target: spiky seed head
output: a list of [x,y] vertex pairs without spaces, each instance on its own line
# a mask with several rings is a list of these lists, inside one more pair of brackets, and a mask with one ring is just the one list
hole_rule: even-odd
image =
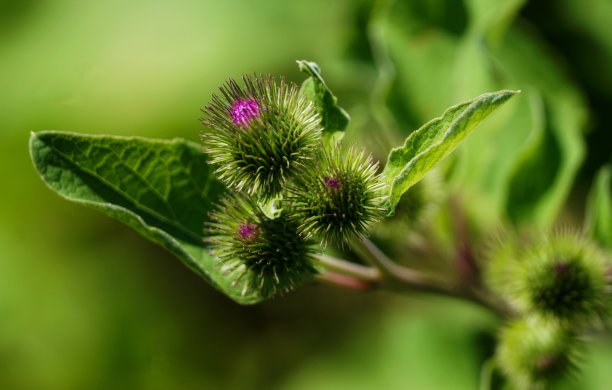
[[519,236],[514,233],[503,233],[496,238],[497,243],[489,246],[484,272],[484,280],[488,287],[502,296],[518,311],[576,325],[582,322],[598,321],[609,310],[610,294],[606,285],[606,257],[591,241],[579,234],[565,230],[546,235],[542,234],[531,234]]
[[229,187],[266,199],[271,199],[279,193],[287,181],[304,169],[312,159],[321,139],[320,118],[312,104],[300,93],[295,85],[288,85],[282,78],[279,83],[271,76],[245,77],[243,87],[233,80],[220,88],[221,96],[213,95],[212,101],[204,110],[206,116],[202,121],[207,128],[201,135],[205,151],[209,154],[211,163],[216,166],[215,172],[218,178]]
[[211,254],[217,258],[222,271],[234,278],[233,286],[242,289],[242,294],[255,290],[264,298],[280,293],[288,292],[303,282],[312,278],[316,273],[313,257],[316,248],[311,243],[298,233],[298,225],[294,220],[289,218],[287,212],[283,212],[274,219],[267,217],[256,203],[240,195],[233,195],[222,199],[210,216],[210,221],[206,227],[206,240],[210,245]]
[[516,320],[505,327],[501,332],[496,352],[496,358],[499,368],[517,389],[543,389],[575,370],[579,360],[583,343],[572,331],[556,322],[546,321],[533,317]]
[[289,188],[289,197],[295,211],[295,218],[300,224],[299,231],[307,237],[316,237],[324,243],[343,244],[353,236],[361,236],[368,230],[369,226],[380,219],[383,214],[383,182],[376,173],[377,166],[373,162],[370,156],[366,156],[364,152],[351,147],[344,153],[338,144],[321,148],[317,156],[317,165],[306,171],[292,182]]
[[597,320],[606,311],[609,300],[606,289],[605,260],[600,251],[585,238],[577,234],[568,232],[560,232],[534,243],[521,262],[522,275],[519,276],[517,290],[519,301],[527,311],[554,318],[564,321],[584,321]]

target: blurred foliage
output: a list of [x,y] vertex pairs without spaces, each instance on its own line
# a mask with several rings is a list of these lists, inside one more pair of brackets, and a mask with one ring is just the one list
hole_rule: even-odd
[[[381,160],[412,131],[453,104],[491,89],[514,88],[524,92],[471,136],[444,168],[452,191],[461,193],[475,229],[488,229],[501,219],[525,226],[549,226],[561,219],[575,222],[583,212],[584,196],[600,166],[611,161],[612,85],[612,4],[609,0],[555,1],[440,0],[383,2],[314,0],[309,2],[259,1],[152,1],[0,0],[0,174],[4,176],[0,219],[0,389],[127,388],[131,389],[204,388],[234,389],[307,388],[446,388],[476,388],[479,368],[492,351],[493,320],[478,310],[448,301],[398,298],[383,294],[354,294],[315,285],[256,307],[239,307],[217,293],[168,254],[118,223],[89,210],[64,202],[45,188],[36,175],[26,152],[30,130],[52,129],[197,140],[199,110],[224,80],[252,72],[282,74],[297,82],[303,79],[293,61],[310,57],[324,67],[326,81],[353,118],[345,138],[366,145]],[[586,355],[583,373],[566,388],[606,389],[611,380],[612,341],[594,334],[600,339]]]

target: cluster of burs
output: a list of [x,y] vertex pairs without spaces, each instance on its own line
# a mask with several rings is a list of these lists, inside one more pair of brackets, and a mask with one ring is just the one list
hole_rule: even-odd
[[[262,298],[285,292],[314,277],[317,273],[316,256],[327,245],[340,247],[366,234],[370,226],[385,215],[386,185],[371,157],[353,147],[343,147],[324,133],[320,115],[311,101],[295,86],[269,76],[243,77],[244,85],[229,80],[205,109],[203,144],[217,177],[228,189],[211,215],[205,229],[205,238],[221,272],[232,276],[233,286],[244,293],[256,291]],[[579,360],[586,335],[604,324],[610,307],[610,286],[606,254],[580,234],[569,231],[559,231],[550,235],[506,235],[490,250],[484,263],[484,279],[486,286],[508,309],[508,323],[501,329],[494,364],[517,389],[544,388],[573,370]],[[405,194],[400,203],[411,202],[412,191]]]
[[324,139],[320,116],[314,106],[296,86],[269,76],[243,77],[244,86],[230,80],[206,108],[203,123],[207,128],[201,135],[205,150],[215,168],[215,175],[229,189],[212,214],[205,233],[211,252],[219,260],[221,272],[234,276],[234,284],[244,292],[255,289],[263,298],[290,290],[317,274],[314,256],[325,245],[342,245],[353,238],[364,234],[370,225],[382,216],[382,182],[371,157],[353,147],[344,148],[338,143]]
[[611,307],[609,263],[604,252],[579,233],[566,230],[547,235],[506,235],[503,240],[490,251],[485,277],[488,287],[503,298],[511,306],[510,322],[500,331],[495,364],[518,389],[554,388],[556,381],[567,377],[575,371],[580,361],[588,335],[604,328]]

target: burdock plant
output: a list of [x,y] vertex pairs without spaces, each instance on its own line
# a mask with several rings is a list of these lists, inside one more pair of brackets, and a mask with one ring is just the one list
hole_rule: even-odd
[[[312,62],[298,61],[299,68],[308,75],[300,87],[272,76],[244,76],[241,83],[230,79],[205,107],[200,145],[186,140],[154,140],[132,137],[94,136],[57,132],[34,132],[29,143],[34,164],[49,187],[71,201],[85,204],[125,223],[167,249],[216,288],[240,304],[251,304],[289,292],[312,280],[358,290],[384,289],[409,292],[418,291],[462,299],[482,306],[498,316],[503,323],[496,352],[486,366],[502,374],[514,385],[524,389],[542,387],[578,366],[577,352],[582,335],[605,322],[610,308],[610,257],[591,237],[607,237],[606,222],[599,217],[599,210],[606,210],[610,174],[602,174],[588,213],[591,228],[580,234],[558,233],[544,226],[538,233],[514,223],[499,228],[509,215],[488,218],[498,225],[486,224],[468,212],[473,209],[494,210],[491,204],[472,199],[469,190],[459,197],[462,161],[452,158],[450,164],[441,164],[479,124],[518,92],[509,90],[487,93],[454,106],[416,130],[410,130],[404,143],[391,150],[385,162],[374,159],[364,148],[342,141],[350,119],[320,74],[320,68]],[[369,238],[373,227],[388,223],[390,228],[377,229],[376,239],[388,248],[384,240],[412,239],[402,244],[399,262],[392,259]],[[437,261],[447,273],[434,274],[405,264],[404,257],[420,257],[420,264]],[[483,250],[496,230],[499,243]],[[420,223],[397,223],[401,218],[412,218]],[[433,167],[438,167],[434,180],[427,176]],[[427,205],[434,202],[438,204],[435,214]],[[435,181],[435,187],[419,185]],[[398,217],[389,219],[398,207]]]

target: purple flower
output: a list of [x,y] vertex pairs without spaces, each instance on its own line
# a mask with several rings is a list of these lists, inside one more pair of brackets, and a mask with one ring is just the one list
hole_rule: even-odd
[[241,238],[245,240],[251,239],[256,237],[257,235],[258,225],[254,224],[245,224],[239,226],[238,232]]
[[329,177],[324,180],[324,184],[326,188],[330,188],[334,190],[335,190],[339,189],[340,185],[340,181],[336,178],[332,177]]
[[255,100],[251,98],[245,99],[239,99],[231,105],[231,115],[232,121],[235,125],[242,126],[247,126],[252,119],[258,117],[260,109],[259,104]]

